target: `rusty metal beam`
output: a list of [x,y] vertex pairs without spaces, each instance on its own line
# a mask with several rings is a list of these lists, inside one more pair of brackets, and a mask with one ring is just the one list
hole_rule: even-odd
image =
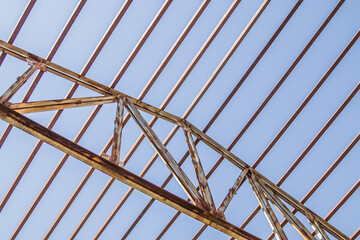
[[252,171],[249,171],[249,172],[246,176],[251,186],[260,205],[272,229],[275,235],[278,240],[286,240],[287,238],[270,205],[266,198],[264,193],[255,175]]
[[184,133],[192,161],[195,171],[199,183],[199,187],[201,191],[203,197],[206,203],[210,208],[210,212],[211,212],[216,215],[217,215],[217,213],[212,195],[206,179],[204,171],[193,139],[191,133],[191,131],[188,126],[184,124],[185,125],[182,125],[184,132]]
[[[135,107],[172,123],[177,124],[180,122],[184,122],[185,120],[158,108],[152,106],[115,90],[87,78],[79,75],[67,69],[45,60],[44,63],[49,71],[71,80],[85,86],[108,95],[113,95],[126,97],[129,102],[133,103]],[[219,144],[196,127],[189,123],[191,129],[193,134],[202,141],[242,170],[249,167],[246,163],[237,157],[228,150]],[[277,194],[281,198],[294,207],[302,211],[307,208],[298,201],[289,195],[273,183],[268,180],[265,177],[264,180]],[[15,47],[0,40],[0,49],[20,59],[25,60],[27,56],[31,55],[34,58],[38,60],[44,60],[19,48]],[[326,225],[327,231],[332,232],[337,236],[347,237],[325,221],[321,221],[322,219],[316,215],[315,218],[320,218],[321,220],[317,219],[320,223]]]
[[360,227],[351,235],[350,239],[353,240],[355,240],[359,235],[360,237]]
[[46,111],[60,110],[69,108],[84,107],[84,106],[101,105],[116,102],[117,96],[101,96],[99,97],[85,97],[81,98],[63,99],[55,100],[37,101],[33,102],[15,103],[10,104],[10,108],[22,114],[27,113]]
[[181,169],[176,161],[168,151],[146,121],[141,115],[136,108],[129,99],[125,99],[125,106],[129,113],[140,128],[146,137],[162,159],[170,171],[174,176],[186,193],[193,203],[202,208],[209,210],[206,204],[195,187],[185,173]]
[[[114,122],[114,128],[113,141],[112,150],[111,154],[110,159],[111,162],[118,165],[120,162],[120,154],[121,140],[123,124],[124,103],[125,98],[120,98],[116,100],[118,101],[116,111],[116,118]],[[120,166],[124,167],[124,163],[121,163]]]
[[108,161],[101,157],[78,145],[48,129],[1,104],[0,105],[0,119],[1,119],[24,131],[81,161],[101,171],[134,188],[164,203],[169,206],[181,211],[190,216],[198,220],[210,225],[219,230],[233,237],[241,239],[258,239],[258,238],[236,227],[216,216],[191,204],[180,198],[162,189],[126,170]]
[[266,196],[273,204],[279,211],[291,224],[298,232],[304,239],[316,240],[315,239],[311,234],[309,231],[298,219],[286,206],[274,193],[272,190],[268,189],[261,179],[260,178],[259,184],[260,182],[260,187],[261,187]]
[[228,193],[225,198],[221,204],[218,208],[218,212],[223,213],[224,213],[230,203],[232,199],[235,195],[237,191],[245,181],[246,180],[246,176],[249,170],[249,168],[245,168],[247,169],[244,169],[236,180],[232,187],[233,188],[230,188]]

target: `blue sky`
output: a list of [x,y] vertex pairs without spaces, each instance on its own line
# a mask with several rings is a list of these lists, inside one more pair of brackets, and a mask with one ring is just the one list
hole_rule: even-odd
[[[249,164],[253,164],[310,92],[360,28],[360,0],[347,0],[342,6],[283,84],[231,151]],[[224,147],[228,147],[284,74],[338,2],[334,0],[304,1],[207,133]],[[358,40],[281,138],[256,169],[271,180],[276,183],[330,118],[359,82],[360,44]],[[221,72],[187,119],[200,129],[204,128],[294,6],[297,1],[273,0],[269,5]],[[201,4],[200,0],[174,0],[114,89],[134,97],[138,96],[186,25]],[[303,197],[360,131],[359,94],[356,94],[343,111],[281,187],[299,200]],[[164,2],[159,0],[134,0],[88,72],[86,76],[105,85],[110,84]],[[124,2],[122,1],[104,1],[88,0],[51,61],[79,74]],[[166,108],[168,112],[182,116],[261,4],[261,0],[242,0],[238,6]],[[147,103],[159,107],[232,3],[228,0],[212,0],[144,99]],[[78,2],[74,0],[54,1],[38,0],[13,44],[45,59]],[[44,143],[0,215],[0,237],[9,238],[64,154]],[[18,235],[18,239],[37,239],[42,238],[88,170],[88,166],[75,159],[69,158],[31,216]],[[357,144],[313,196],[304,204],[323,218],[359,179],[359,147]],[[5,195],[36,143],[36,139],[14,128],[0,150],[0,159],[3,163],[0,174],[0,198]],[[52,239],[64,239],[69,237],[109,179],[105,174],[95,171],[52,235]],[[110,104],[103,107],[78,143],[96,153],[100,153],[113,131],[115,104]],[[92,238],[128,189],[126,185],[115,181],[77,236],[77,240]],[[150,199],[144,194],[134,191],[102,235],[101,239],[117,239],[124,234]],[[176,211],[156,201],[131,233],[127,239],[155,239]],[[357,190],[329,222],[349,236],[359,228],[360,217],[360,196]],[[226,213],[227,221],[240,226],[256,206],[257,202],[249,184],[245,183],[240,189]],[[73,83],[49,73],[45,72],[29,101],[56,99],[63,99]],[[52,129],[73,141],[94,107],[65,110]],[[240,172],[231,163],[224,161],[209,180],[216,205],[220,204]],[[0,16],[0,39],[7,41],[28,1],[2,1],[6,9]],[[0,91],[4,92],[28,67],[23,61],[7,56],[0,68]],[[165,235],[163,239],[191,239],[203,224],[182,214]],[[155,152],[150,144],[143,140],[125,168],[138,175]],[[122,160],[141,133],[131,119],[124,129],[121,153]],[[161,160],[157,159],[144,178],[160,186],[170,173]],[[266,239],[271,230],[263,214],[259,213],[244,230]],[[174,158],[180,160],[187,149],[182,132],[178,131],[167,146]],[[204,144],[200,143],[197,148],[207,173],[220,156]],[[163,141],[174,126],[159,119],[153,128]],[[28,114],[27,116],[46,126],[55,112]],[[208,227],[199,239],[229,239],[226,235]],[[186,195],[175,181],[171,180],[166,189],[186,199]],[[10,101],[20,102],[32,81],[32,77]],[[192,181],[196,180],[191,162],[188,158],[182,167]],[[97,94],[80,86],[73,97],[97,96]],[[285,229],[289,239],[301,239],[288,224]],[[2,133],[8,124],[0,121],[0,130]],[[150,121],[151,116],[144,113],[144,117]]]

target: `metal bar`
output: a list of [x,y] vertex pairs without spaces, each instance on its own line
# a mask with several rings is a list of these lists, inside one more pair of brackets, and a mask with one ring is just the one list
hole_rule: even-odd
[[0,98],[0,102],[3,103],[8,102],[11,98],[26,82],[39,67],[40,67],[41,63],[39,62],[35,62],[35,63],[28,60],[29,65],[31,65],[30,68],[28,68],[23,75],[17,78],[17,79],[9,88]]
[[246,176],[251,186],[260,205],[272,229],[277,239],[280,240],[287,239],[287,238],[275,215],[264,194],[256,178],[255,174],[251,171],[250,170],[249,177],[247,174]]
[[218,212],[223,213],[224,213],[232,199],[235,195],[238,189],[239,189],[246,179],[246,176],[249,170],[249,168],[247,168],[243,170],[237,179],[232,187],[233,188],[230,188],[228,193],[225,198],[221,204],[218,208]]
[[259,182],[260,186],[268,199],[272,202],[279,211],[291,224],[298,232],[304,239],[308,239],[315,240],[315,239],[311,234],[309,231],[298,219],[286,206],[274,193],[272,190],[268,189],[261,179],[257,182]]
[[168,192],[139,177],[124,169],[104,159],[99,156],[44,127],[16,112],[1,104],[0,105],[0,118],[5,121],[43,141],[93,167],[142,192],[164,203],[169,206],[181,211],[194,218],[212,226],[226,234],[233,236],[240,239],[258,239],[258,238],[234,226],[218,217],[203,210]]
[[157,136],[129,99],[125,99],[125,106],[132,117],[138,125],[148,139],[151,144],[157,152],[171,172],[172,173],[193,203],[202,208],[209,210],[206,204],[195,187],[185,173],[181,169],[175,160],[165,147]]
[[[37,0],[30,0],[27,5],[25,9],[15,27],[11,35],[8,40],[8,43],[13,44],[13,43],[19,32],[25,22],[31,11],[36,1]],[[7,53],[1,53],[0,58],[0,67],[3,62],[5,58],[6,54]]]
[[360,228],[359,228],[351,235],[350,239],[353,240],[357,238],[360,234]]
[[[217,215],[217,213],[213,198],[210,189],[208,185],[202,165],[193,139],[191,135],[191,131],[188,126],[184,124],[185,125],[182,125],[184,132],[184,133],[188,147],[192,160],[192,161],[195,171],[199,184],[200,189],[203,197],[206,203],[210,208],[210,212],[211,212],[216,215]],[[222,214],[219,216],[223,216]]]
[[110,85],[113,88],[118,82],[122,77],[144,44],[152,32],[153,30],[161,19],[172,2],[174,0],[166,0],[146,30],[134,48],[131,53],[118,72]]
[[307,213],[305,214],[308,221],[315,232],[315,233],[320,240],[330,240],[329,238],[316,219],[309,213]]
[[[113,143],[110,161],[116,164],[120,164],[120,156],[121,138],[123,125],[122,123],[123,119],[124,105],[124,100],[123,98],[119,98],[118,100],[116,112],[116,118],[114,122],[115,127],[114,125]],[[124,167],[124,163],[121,163],[120,166]]]
[[67,99],[51,100],[31,102],[19,103],[12,103],[9,107],[14,110],[20,113],[28,113],[45,111],[60,110],[69,108],[84,107],[84,106],[101,105],[116,102],[116,96],[102,96],[98,97],[91,97],[77,98]]
[[[333,216],[345,203],[359,187],[360,185],[360,178],[345,195],[334,207],[326,216],[324,219],[325,221],[329,221]],[[322,225],[324,225],[321,222],[319,223]]]

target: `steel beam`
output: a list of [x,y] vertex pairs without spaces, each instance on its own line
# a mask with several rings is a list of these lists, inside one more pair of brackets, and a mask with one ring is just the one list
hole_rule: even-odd
[[218,217],[198,207],[193,205],[182,199],[122,168],[112,163],[84,148],[61,136],[41,125],[14,111],[2,104],[0,104],[0,119],[1,119],[18,128],[24,131],[62,151],[97,169],[136,189],[163,203],[180,211],[233,237],[240,239],[260,239],[242,230]]
[[47,111],[57,110],[80,107],[96,105],[101,105],[116,102],[117,96],[101,96],[99,97],[88,97],[68,99],[51,100],[41,101],[30,102],[18,103],[12,103],[9,107],[14,110],[20,113],[27,113]]

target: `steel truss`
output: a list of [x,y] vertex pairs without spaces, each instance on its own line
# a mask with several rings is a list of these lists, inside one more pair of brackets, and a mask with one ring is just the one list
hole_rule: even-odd
[[[338,239],[350,239],[337,229],[303,205],[303,201],[299,202],[243,161],[208,136],[185,119],[174,115],[136,99],[74,72],[5,42],[0,41],[0,50],[21,60],[28,62],[32,66],[1,96],[0,113],[1,119],[66,153],[126,184],[173,208],[223,232],[236,239],[259,239],[240,228],[234,226],[225,220],[224,212],[236,192],[243,183],[248,180],[261,207],[277,239],[287,239],[282,227],[272,210],[271,203],[299,233],[305,239],[314,239],[314,233],[321,239],[329,239],[327,233]],[[105,104],[117,102],[117,106],[112,147],[111,156],[102,155],[100,156],[59,135],[47,128],[25,117],[21,113],[27,113]],[[125,120],[124,115],[124,108],[137,124],[146,138],[147,138],[192,202],[190,203],[124,169],[124,162],[120,162],[119,158],[122,127]],[[10,99],[22,85],[36,70],[37,70],[50,72],[103,95],[99,97],[74,98],[44,101],[16,103],[10,103]],[[241,173],[222,203],[216,208],[196,147],[198,140],[203,142],[241,170]],[[183,129],[190,155],[192,159],[198,182],[196,185],[192,183],[168,150],[142,116],[139,110],[143,111],[174,124]],[[295,216],[295,212],[299,212],[307,218],[314,232],[310,232]],[[359,36],[359,31],[343,54],[349,49]],[[360,88],[359,84],[350,95],[349,101]],[[295,209],[290,211],[285,203],[286,203]],[[198,138],[195,142],[193,137]],[[199,184],[199,188],[194,187]]]

